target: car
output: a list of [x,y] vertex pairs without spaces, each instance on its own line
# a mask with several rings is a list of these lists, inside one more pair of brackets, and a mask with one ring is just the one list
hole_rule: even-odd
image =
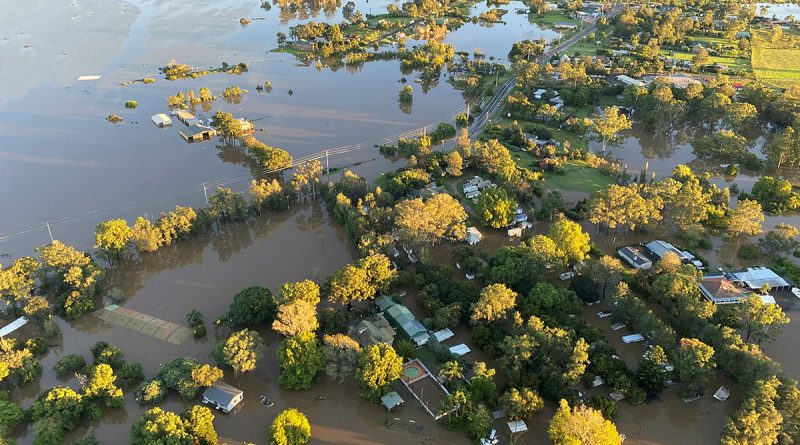
[[597,313],[597,316],[602,319],[602,318],[606,318],[611,316],[612,314],[611,312],[607,311],[601,311]]
[[566,272],[559,274],[559,279],[563,281],[569,280],[575,277],[575,273],[571,271],[567,271],[569,272]]

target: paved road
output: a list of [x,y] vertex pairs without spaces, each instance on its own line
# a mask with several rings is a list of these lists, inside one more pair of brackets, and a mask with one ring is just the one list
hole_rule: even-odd
[[[505,99],[516,84],[516,78],[512,75],[507,81],[500,85],[495,94],[479,115],[475,119],[469,130],[470,136],[473,137],[478,134],[489,121],[490,117],[501,107]],[[537,63],[542,64],[549,60],[553,55],[567,50],[577,43],[587,35],[595,31],[597,26],[594,22],[592,25],[580,31],[541,54],[536,60]],[[610,19],[617,15],[623,6],[617,5],[605,16]]]

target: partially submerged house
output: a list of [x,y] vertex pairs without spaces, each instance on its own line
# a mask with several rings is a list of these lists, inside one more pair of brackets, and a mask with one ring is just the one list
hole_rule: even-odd
[[386,318],[381,313],[377,315],[363,319],[350,327],[348,334],[353,337],[364,347],[372,346],[376,344],[383,343],[391,345],[394,341],[396,335],[396,331],[392,327]]
[[216,136],[216,131],[212,128],[201,126],[196,124],[192,125],[185,129],[181,129],[179,132],[185,141],[190,143],[194,142],[203,141],[207,141]]
[[426,328],[422,325],[406,307],[397,303],[390,297],[385,295],[376,298],[375,302],[382,311],[383,316],[401,333],[411,340],[418,346],[422,346],[430,339],[430,335]]
[[168,127],[172,125],[172,119],[166,114],[161,113],[151,116],[151,120],[156,126],[160,128],[164,128]]
[[243,391],[221,381],[217,381],[213,386],[207,388],[203,394],[203,403],[212,406],[225,413],[231,412],[243,399]]
[[188,111],[184,110],[179,110],[174,112],[175,117],[180,121],[186,125],[189,126],[195,125],[204,123],[200,119],[196,118],[193,114]]
[[767,267],[746,268],[748,269],[738,272],[733,272],[730,274],[735,282],[741,283],[741,285],[745,286],[751,290],[758,290],[767,285],[770,289],[787,290],[794,286],[792,280],[779,275]]
[[725,273],[704,276],[699,283],[699,290],[704,297],[715,304],[738,304],[746,298],[755,297],[761,298],[765,304],[775,304],[775,298],[769,295],[761,295],[753,292],[762,289],[765,285],[772,289],[784,290],[793,287],[791,281],[779,276],[767,268],[751,268],[741,272]]
[[631,266],[639,270],[649,270],[652,266],[652,261],[636,246],[626,246],[618,249],[618,256]]
[[652,256],[653,260],[657,261],[661,259],[670,252],[675,254],[683,264],[692,264],[699,270],[703,270],[704,266],[702,262],[696,259],[694,255],[687,251],[682,251],[670,243],[662,240],[654,240],[644,245],[645,251]]

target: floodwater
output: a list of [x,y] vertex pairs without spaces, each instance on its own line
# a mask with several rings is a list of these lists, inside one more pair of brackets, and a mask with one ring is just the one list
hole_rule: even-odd
[[[789,3],[784,4],[756,3],[756,14],[770,18],[774,17],[778,19],[783,20],[789,16],[800,17],[800,5]],[[761,14],[762,8],[767,8],[767,14]]]

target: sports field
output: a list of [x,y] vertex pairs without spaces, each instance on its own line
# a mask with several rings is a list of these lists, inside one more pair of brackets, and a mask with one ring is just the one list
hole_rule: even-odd
[[757,79],[771,85],[782,87],[788,87],[800,83],[800,41],[792,37],[783,39],[773,44],[763,37],[757,36],[753,39],[751,55],[751,62],[754,74]]

